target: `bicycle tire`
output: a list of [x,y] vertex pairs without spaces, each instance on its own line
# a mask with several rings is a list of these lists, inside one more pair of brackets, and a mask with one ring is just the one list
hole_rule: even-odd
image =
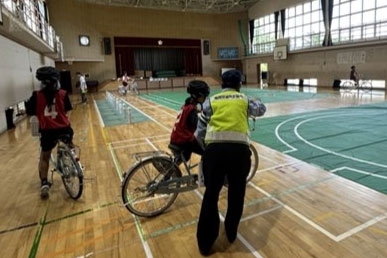
[[349,81],[345,81],[342,85],[341,88],[345,90],[349,90],[355,88],[355,86],[353,82]]
[[61,172],[61,177],[66,191],[72,199],[76,200],[80,198],[82,194],[83,190],[83,173],[82,169],[70,151],[64,150],[61,154],[59,160],[59,165]]
[[253,144],[251,144],[249,145],[251,153],[251,167],[248,175],[246,180],[247,182],[251,181],[251,180],[255,175],[259,165],[259,157],[258,152]]
[[361,90],[368,91],[372,89],[372,86],[371,82],[367,81],[363,81],[360,85],[359,87]]
[[177,165],[168,157],[156,156],[158,157],[151,157],[144,159],[129,169],[124,178],[122,184],[122,190],[121,194],[124,205],[130,212],[138,216],[145,217],[153,217],[162,213],[166,210],[173,204],[177,197],[178,193],[159,194],[155,192],[157,188],[157,184],[162,180],[166,180],[166,177],[171,178],[181,177],[181,172]]
[[[258,152],[252,143],[249,146],[251,153],[251,165],[249,173],[246,179],[246,183],[248,183],[255,175],[259,165],[259,157]],[[226,175],[225,180],[223,185],[226,187],[228,187],[228,179]]]

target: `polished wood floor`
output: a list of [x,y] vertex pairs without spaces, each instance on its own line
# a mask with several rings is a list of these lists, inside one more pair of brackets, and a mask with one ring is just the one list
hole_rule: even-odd
[[[89,93],[87,104],[80,104],[79,95],[71,96],[75,109],[71,114],[72,124],[76,132],[75,141],[81,148],[81,159],[85,167],[85,178],[84,193],[78,201],[71,200],[67,195],[58,175],[54,175],[54,184],[51,189],[49,201],[42,201],[39,196],[39,184],[37,168],[39,148],[39,140],[31,136],[28,119],[21,121],[15,128],[0,135],[0,176],[0,257],[37,257],[41,258],[64,257],[129,257],[133,258],[156,257],[200,257],[196,242],[196,226],[204,188],[180,194],[174,204],[163,214],[152,219],[133,216],[122,204],[120,193],[121,174],[133,164],[132,153],[157,149],[167,150],[169,135],[177,112],[131,95],[124,97],[127,101],[149,116],[150,120],[146,122],[110,127],[102,127],[94,100],[104,98],[109,85],[97,93]],[[265,257],[269,258],[296,257],[304,258],[309,257],[327,258],[334,257],[387,257],[387,196],[256,143],[260,157],[259,171],[247,188],[244,214],[239,228],[237,242],[228,246],[222,230],[212,257]],[[374,95],[342,94],[336,91],[334,97],[283,103],[268,104],[266,117],[378,101],[385,101],[383,96]],[[222,190],[219,205],[222,219],[226,208],[227,190]]]

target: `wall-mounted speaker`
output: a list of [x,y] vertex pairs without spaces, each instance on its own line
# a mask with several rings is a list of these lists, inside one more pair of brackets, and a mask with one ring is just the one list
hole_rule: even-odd
[[210,51],[210,44],[209,40],[204,40],[203,43],[203,54],[205,55],[209,55]]
[[104,54],[106,55],[110,55],[112,51],[111,48],[111,39],[107,37],[104,37],[103,40]]

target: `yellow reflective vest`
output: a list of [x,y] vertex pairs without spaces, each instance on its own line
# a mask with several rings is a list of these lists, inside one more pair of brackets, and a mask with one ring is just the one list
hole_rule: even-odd
[[205,139],[206,144],[217,142],[233,142],[250,144],[249,143],[248,108],[248,99],[246,95],[235,90],[227,90],[215,95],[210,98],[210,103],[212,111],[212,115],[208,123]]

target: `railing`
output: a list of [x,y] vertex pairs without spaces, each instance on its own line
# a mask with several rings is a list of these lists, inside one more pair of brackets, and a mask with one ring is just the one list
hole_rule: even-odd
[[54,28],[46,21],[46,10],[42,1],[26,0],[0,0],[4,10],[5,9],[8,11],[12,17],[10,19],[14,24],[10,24],[11,28],[13,25],[16,31],[19,24],[23,24],[26,29],[32,32],[46,43],[58,53],[61,58],[62,54],[62,44],[59,40],[59,36],[56,36]]

